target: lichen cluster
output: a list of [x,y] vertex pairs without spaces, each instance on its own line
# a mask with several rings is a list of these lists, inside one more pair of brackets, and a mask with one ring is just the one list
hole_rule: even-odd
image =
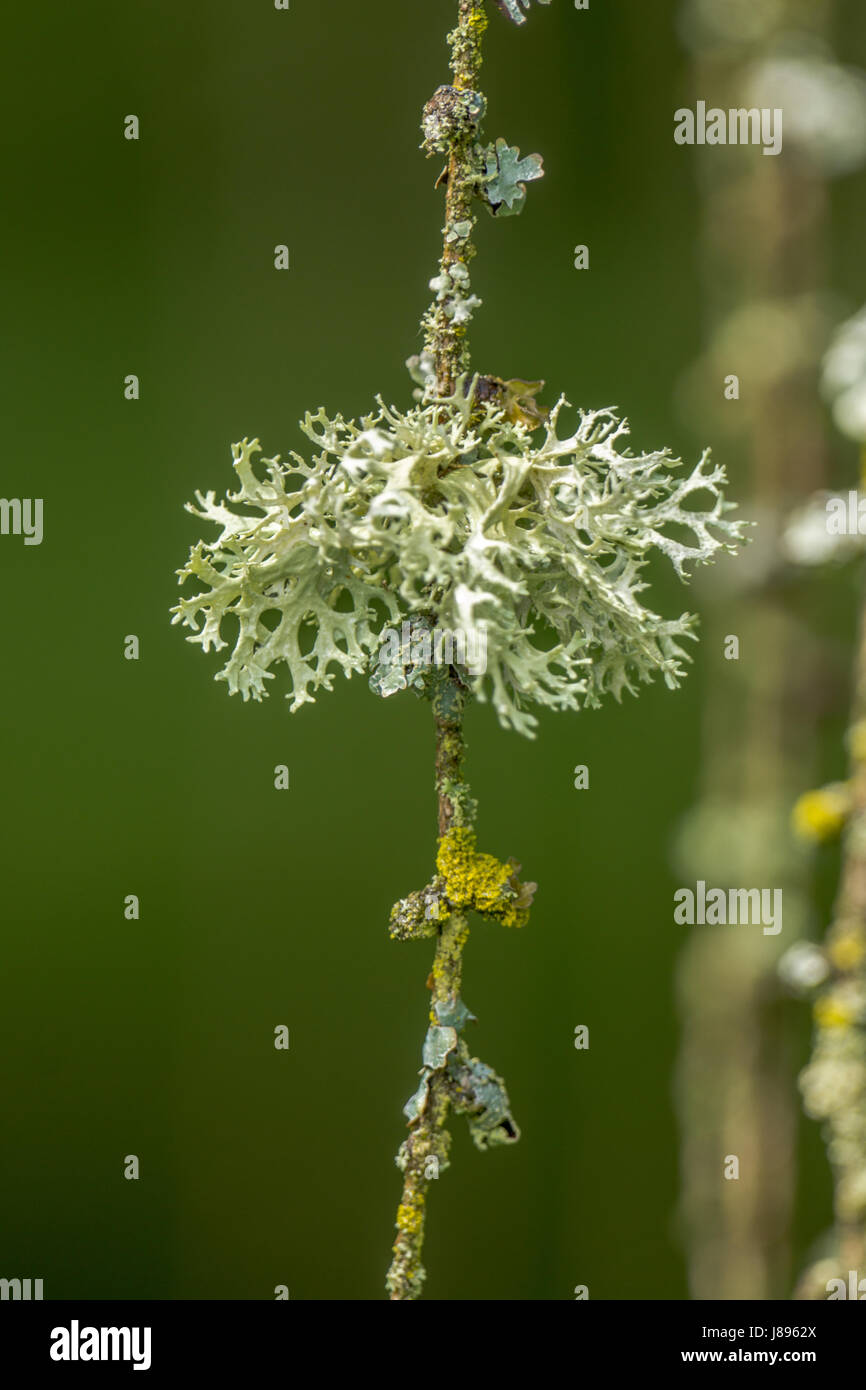
[[[818,842],[843,834],[842,875],[833,921],[821,943],[798,943],[780,963],[784,980],[801,994],[812,997],[814,1028],[812,1055],[799,1077],[805,1113],[821,1123],[834,1178],[835,1225],[830,1239],[838,1257],[860,1262],[866,1252],[866,896],[866,720],[866,687],[861,676],[855,693],[855,714],[847,738],[851,764],[850,779],[802,795],[794,810],[794,824],[803,838]],[[807,1270],[801,1282],[804,1289],[815,1289],[814,1270]]]
[[835,1174],[835,1212],[840,1227],[862,1227],[866,1221],[866,973],[863,968],[866,949],[861,926],[855,923],[845,932],[840,923],[827,944],[826,953],[834,974],[814,1002],[815,1035],[812,1056],[799,1078],[806,1113],[824,1124],[829,1158]]
[[429,884],[398,901],[392,908],[389,925],[390,936],[398,940],[416,939],[436,935],[440,923],[453,913],[472,911],[485,918],[507,926],[522,927],[528,922],[529,911],[537,885],[521,882],[518,876],[521,866],[516,860],[499,861],[494,855],[477,851],[475,831],[467,826],[453,826],[440,838],[436,862],[437,874]]
[[523,926],[528,919],[528,911],[536,885],[520,883],[517,876],[520,867],[513,859],[503,863],[490,854],[477,852],[475,832],[467,827],[453,827],[440,840],[437,858],[437,868],[442,878],[444,895],[455,910],[473,910],[480,915],[498,920],[507,926]]
[[[529,11],[532,0],[496,0],[497,5],[501,12],[517,24],[523,24],[525,20],[524,10]],[[537,0],[537,3],[549,4],[551,0]]]
[[609,410],[580,412],[575,430],[560,435],[561,399],[541,431],[511,417],[501,402],[478,402],[471,383],[460,382],[453,396],[402,410],[384,405],[359,422],[329,417],[323,409],[307,415],[301,427],[316,449],[313,458],[265,459],[261,478],[252,465],[259,441],[244,440],[232,450],[240,488],[218,503],[213,492],[198,495],[189,509],[218,528],[217,538],[197,543],[180,575],[204,586],[173,609],[174,619],[195,630],[188,640],[218,651],[227,645],[224,633],[234,620],[238,630],[229,659],[219,674],[231,691],[260,700],[279,666],[287,669],[292,711],[332,686],[335,672],[370,673],[387,630],[405,618],[424,618],[486,649],[486,672],[460,675],[479,700],[490,700],[502,724],[531,736],[536,723],[531,704],[561,710],[597,705],[607,692],[618,698],[659,673],[673,689],[683,676],[683,640],[694,635],[691,615],[665,620],[640,602],[644,567],[654,551],[665,556],[684,580],[690,563],[708,563],[740,538],[741,524],[728,519],[721,491],[725,473],[705,455],[691,473],[676,477],[681,464],[665,451],[635,455],[619,448],[628,426]]
[[[423,1117],[431,1099],[431,1082],[435,1079],[441,1082],[444,1094],[455,1112],[466,1114],[472,1139],[477,1148],[484,1150],[500,1145],[518,1142],[519,1130],[513,1119],[504,1081],[486,1064],[472,1056],[460,1034],[465,1024],[476,1021],[458,996],[435,1006],[425,1039],[422,1056],[421,1080],[416,1091],[404,1107],[404,1113],[411,1126]],[[413,1151],[413,1140],[406,1140],[398,1152],[396,1163],[404,1172]]]

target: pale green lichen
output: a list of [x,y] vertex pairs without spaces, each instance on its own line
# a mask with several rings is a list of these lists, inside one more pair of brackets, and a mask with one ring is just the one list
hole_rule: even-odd
[[444,884],[437,879],[423,889],[411,893],[396,903],[390,912],[389,932],[392,939],[399,940],[419,939],[436,935],[440,923],[447,918],[450,908],[444,901]]
[[428,153],[448,153],[453,143],[474,139],[485,113],[486,103],[483,95],[470,89],[446,85],[441,85],[425,105],[422,118],[422,129],[424,137],[422,147]]
[[460,997],[452,995],[449,999],[438,1002],[434,1006],[434,1011],[440,1024],[455,1028],[459,1033],[468,1022],[477,1022],[476,1018],[467,1007]]
[[861,1225],[866,1219],[866,1031],[866,996],[862,978],[838,979],[817,999],[814,1008],[816,1031],[811,1059],[799,1077],[806,1113],[824,1124],[829,1156],[836,1175],[835,1198],[836,1217],[842,1226]]
[[442,795],[446,797],[453,810],[453,823],[457,826],[464,826],[474,822],[477,812],[477,800],[472,796],[471,791],[467,783],[443,776],[439,785],[439,789]]
[[516,1143],[520,1137],[520,1131],[512,1116],[509,1098],[504,1082],[490,1067],[470,1055],[462,1043],[458,1055],[450,1057],[448,1062],[449,1094],[455,1111],[466,1114],[472,1139],[477,1148],[485,1150],[498,1145]]
[[517,215],[522,211],[526,198],[525,183],[541,178],[544,174],[542,157],[535,153],[521,159],[519,148],[509,146],[504,139],[500,138],[485,151],[484,193],[491,212],[499,216]]
[[460,382],[453,396],[401,411],[379,400],[377,412],[354,423],[319,411],[307,415],[301,427],[317,449],[310,463],[298,455],[264,460],[264,478],[252,468],[259,442],[245,440],[232,451],[240,487],[223,502],[200,492],[189,511],[220,528],[216,539],[197,543],[180,575],[204,586],[176,606],[173,619],[195,630],[189,641],[218,650],[227,646],[224,630],[236,622],[234,649],[218,677],[245,698],[261,699],[278,666],[288,668],[292,711],[332,685],[335,671],[369,673],[392,623],[420,616],[487,654],[484,673],[459,672],[464,683],[480,700],[491,700],[501,723],[531,736],[537,722],[528,705],[563,710],[597,705],[606,692],[617,698],[660,673],[672,689],[684,675],[682,640],[693,636],[693,617],[665,620],[640,603],[644,567],[655,550],[667,557],[682,580],[690,563],[706,564],[741,538],[741,523],[729,521],[721,490],[725,472],[704,456],[690,474],[677,478],[680,462],[664,451],[637,455],[619,450],[628,425],[609,410],[580,412],[575,430],[559,437],[563,398],[552,411],[542,433],[476,396],[471,383]]
[[413,619],[401,625],[401,632],[393,634],[394,640],[381,644],[368,682],[372,691],[384,698],[403,689],[412,689],[419,695],[430,695],[437,674],[432,638],[432,626],[427,618]]
[[[496,4],[502,13],[511,19],[515,23],[519,25],[525,23],[525,15],[523,11],[529,11],[532,0],[496,0]],[[551,0],[536,0],[541,4],[549,4]]]

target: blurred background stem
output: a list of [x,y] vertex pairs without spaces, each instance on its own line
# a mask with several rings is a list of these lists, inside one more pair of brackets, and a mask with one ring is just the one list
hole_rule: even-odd
[[[826,196],[821,167],[795,148],[794,131],[788,131],[785,158],[742,158],[743,150],[719,149],[700,161],[701,235],[706,326],[704,355],[687,382],[687,403],[724,449],[737,497],[747,499],[760,529],[726,591],[718,587],[704,614],[704,735],[699,800],[680,829],[675,857],[679,872],[717,887],[781,887],[784,906],[783,932],[765,936],[758,925],[696,930],[682,953],[678,979],[682,1042],[675,1084],[681,1128],[681,1224],[687,1251],[691,1297],[698,1299],[769,1299],[789,1294],[797,1113],[793,1012],[775,971],[782,951],[804,931],[809,913],[810,869],[788,830],[790,805],[816,757],[816,730],[827,703],[826,652],[804,622],[798,581],[787,571],[779,543],[785,516],[825,483],[826,453],[816,381],[821,348],[819,295],[825,280]],[[773,6],[753,6],[750,41],[720,43],[703,4],[687,5],[693,51],[692,96],[724,109],[781,105],[763,83],[792,30],[819,43],[830,27],[830,4],[785,0]],[[738,396],[726,399],[723,389],[731,373],[739,377]],[[739,1159],[739,1178],[727,1179],[723,1171],[730,1155]],[[739,640],[739,660],[725,659],[728,637]]]

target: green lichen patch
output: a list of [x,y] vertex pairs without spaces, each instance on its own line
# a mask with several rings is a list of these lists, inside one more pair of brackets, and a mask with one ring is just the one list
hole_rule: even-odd
[[439,925],[448,916],[450,909],[444,898],[444,885],[441,879],[434,879],[431,883],[399,900],[392,908],[389,921],[389,935],[396,940],[420,939],[436,935]]
[[470,89],[446,85],[441,85],[425,105],[422,118],[422,129],[424,137],[422,146],[428,154],[448,152],[453,144],[473,140],[479,128],[485,112],[486,102],[481,94]]

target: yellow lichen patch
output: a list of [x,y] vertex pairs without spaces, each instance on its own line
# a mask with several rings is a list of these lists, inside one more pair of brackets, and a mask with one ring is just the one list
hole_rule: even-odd
[[402,1203],[397,1209],[396,1224],[398,1230],[409,1235],[415,1235],[421,1230],[423,1223],[423,1211],[420,1206],[414,1207]]
[[827,947],[827,953],[833,965],[839,970],[846,972],[854,969],[861,964],[866,956],[866,942],[861,932],[855,930],[845,932],[834,939]]
[[823,842],[838,834],[844,825],[851,808],[850,792],[847,783],[833,783],[823,788],[805,793],[796,801],[792,814],[792,822],[795,833],[804,841]]
[[511,882],[514,871],[512,864],[500,862],[492,855],[476,851],[476,833],[467,827],[453,827],[440,839],[437,857],[437,869],[445,882],[445,893],[450,902],[459,910],[471,909],[481,914],[495,917],[510,926],[521,926],[527,919],[528,913],[515,905]]
[[815,1020],[819,1027],[829,1029],[844,1028],[849,1026],[853,1020],[851,1012],[839,999],[832,996],[825,996],[816,1001],[813,1012]]

